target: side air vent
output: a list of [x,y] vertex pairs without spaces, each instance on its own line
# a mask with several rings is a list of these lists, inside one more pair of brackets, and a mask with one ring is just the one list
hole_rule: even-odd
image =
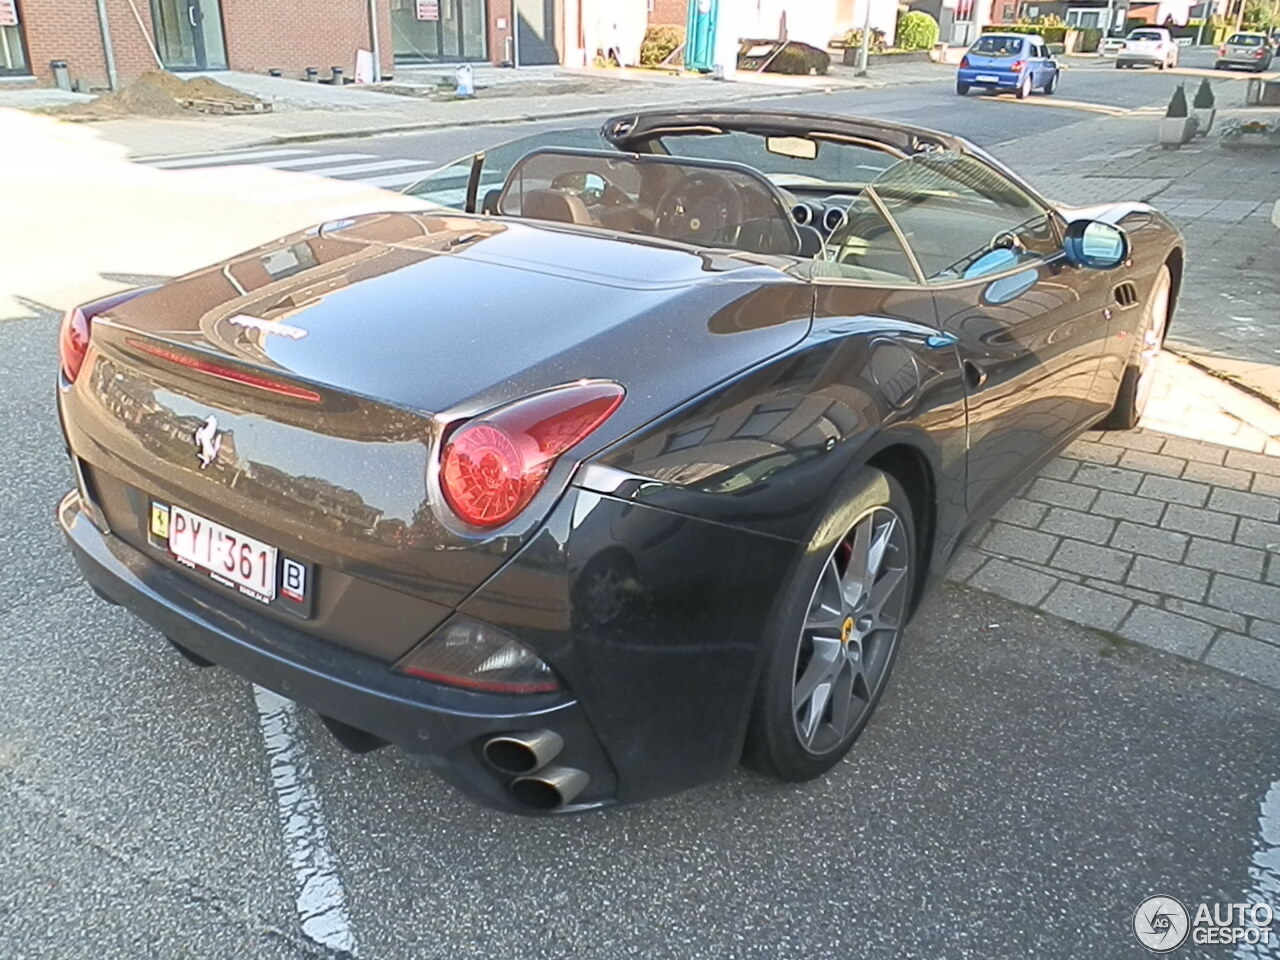
[[1115,302],[1122,308],[1128,308],[1136,305],[1139,299],[1135,285],[1131,282],[1124,282],[1117,286],[1114,291]]

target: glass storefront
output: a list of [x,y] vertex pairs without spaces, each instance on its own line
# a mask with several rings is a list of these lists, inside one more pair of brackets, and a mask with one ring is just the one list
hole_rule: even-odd
[[487,59],[486,0],[391,0],[391,23],[394,55],[397,62],[414,63],[461,61],[482,61]]
[[16,0],[0,0],[0,76],[24,76],[30,73],[29,63],[26,53],[19,11]]
[[219,0],[150,0],[158,54],[168,70],[184,70],[227,69],[227,61]]

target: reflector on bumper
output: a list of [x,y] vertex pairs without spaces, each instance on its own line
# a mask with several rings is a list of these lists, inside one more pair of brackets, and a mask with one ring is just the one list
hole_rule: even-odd
[[511,694],[552,693],[561,688],[551,668],[528,647],[504,630],[485,623],[456,615],[414,649],[395,666],[395,671],[436,682],[478,691]]

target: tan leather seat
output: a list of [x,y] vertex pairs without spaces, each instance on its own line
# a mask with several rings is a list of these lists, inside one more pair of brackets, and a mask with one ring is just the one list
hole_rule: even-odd
[[590,225],[594,223],[582,199],[576,195],[553,189],[536,189],[523,193],[520,216],[529,218],[585,225]]

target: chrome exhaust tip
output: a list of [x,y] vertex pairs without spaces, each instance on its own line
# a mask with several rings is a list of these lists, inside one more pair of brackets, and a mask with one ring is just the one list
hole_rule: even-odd
[[520,777],[513,781],[510,790],[516,801],[529,808],[545,811],[553,811],[570,804],[588,784],[590,778],[584,771],[566,767],[548,767],[534,776]]
[[510,776],[521,776],[534,773],[549,764],[563,750],[564,742],[561,735],[546,729],[525,733],[506,734],[493,737],[484,743],[482,750],[485,760],[497,770]]

